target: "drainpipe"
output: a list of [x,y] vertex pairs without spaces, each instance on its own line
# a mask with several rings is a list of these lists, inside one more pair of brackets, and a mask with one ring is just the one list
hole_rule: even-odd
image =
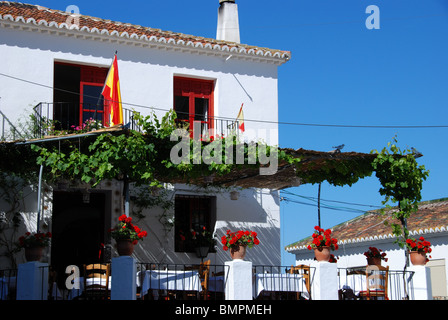
[[124,182],[124,196],[125,200],[124,207],[125,214],[128,218],[129,216],[129,197],[130,199],[129,190],[129,181],[127,176],[125,173]]
[[41,205],[41,189],[42,179],[43,169],[43,165],[41,165],[40,167],[39,176],[38,187],[38,191],[37,210],[37,233],[39,233],[40,229],[40,223]]

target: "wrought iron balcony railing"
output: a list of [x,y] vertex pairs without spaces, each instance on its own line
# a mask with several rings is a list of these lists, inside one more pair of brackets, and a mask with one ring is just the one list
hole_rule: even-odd
[[[87,126],[94,128],[105,123],[103,106],[99,105],[91,105],[76,103],[61,102],[49,103],[42,102],[34,107],[33,120],[34,126],[33,130],[35,138],[41,138],[45,136],[58,135],[73,133]],[[202,140],[206,140],[210,138],[225,137],[232,135],[239,135],[238,124],[238,120],[234,120],[222,118],[212,117],[205,115],[196,115],[179,113],[176,122],[181,128],[187,128],[190,132],[192,138],[196,137]],[[125,126],[132,130],[141,131],[135,119],[136,112],[123,107],[123,122]]]
[[[69,133],[73,133],[82,129],[90,128],[93,129],[101,128],[105,124],[104,111],[103,106],[91,105],[76,103],[64,102],[46,103],[42,102],[34,107],[33,117],[34,127],[33,129],[35,138],[41,138],[45,136]],[[138,130],[136,122],[134,118],[134,111],[123,108],[123,123],[131,129]]]

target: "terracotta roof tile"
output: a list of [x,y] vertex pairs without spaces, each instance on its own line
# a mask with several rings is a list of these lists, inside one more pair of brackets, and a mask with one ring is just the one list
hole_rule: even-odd
[[[375,211],[372,211],[346,222],[338,225],[332,228],[332,235],[337,238],[339,243],[357,242],[374,240],[376,238],[393,238],[391,227],[384,224],[385,221],[400,223],[389,215],[383,215]],[[448,231],[448,199],[443,199],[439,200],[424,202],[419,205],[419,210],[410,217],[407,222],[411,236],[421,233]],[[310,238],[307,238],[285,247],[287,251],[291,251],[305,249],[311,242]],[[310,234],[313,232],[311,229]]]
[[[51,9],[40,6],[9,1],[0,1],[0,20],[9,20],[26,24],[42,25],[61,29],[65,28],[67,29],[74,28],[82,32],[88,32],[108,35],[114,37],[121,37],[132,38],[139,40],[171,43],[175,45],[190,46],[197,48],[226,51],[278,59],[286,61],[290,59],[290,52],[287,51],[264,48],[231,42],[222,41],[214,39],[201,37],[146,27],[98,18],[85,15],[79,15],[76,20],[70,17],[70,13]],[[75,20],[77,24],[73,24]]]

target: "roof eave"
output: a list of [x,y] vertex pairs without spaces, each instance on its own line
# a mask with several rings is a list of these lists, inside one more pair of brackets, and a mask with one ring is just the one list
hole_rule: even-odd
[[169,50],[213,56],[232,57],[240,59],[276,64],[281,65],[289,61],[292,54],[288,51],[275,50],[245,45],[234,46],[230,43],[215,44],[207,43],[203,43],[205,38],[198,37],[201,41],[194,42],[190,40],[177,39],[161,36],[159,37],[155,36],[139,35],[135,33],[130,34],[126,32],[109,31],[105,29],[91,28],[84,26],[80,28],[74,24],[70,26],[65,23],[59,24],[55,22],[43,20],[36,21],[34,18],[25,18],[21,16],[15,18],[10,14],[0,15],[0,26],[7,28],[20,29],[26,31],[38,32],[73,37],[81,39],[115,43],[140,47],[155,48],[165,50]]

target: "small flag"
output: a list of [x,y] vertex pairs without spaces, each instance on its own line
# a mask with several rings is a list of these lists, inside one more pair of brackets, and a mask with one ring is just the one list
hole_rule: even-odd
[[104,98],[104,104],[106,116],[106,121],[111,126],[123,123],[123,115],[120,86],[118,70],[117,55],[115,54],[113,62],[107,76],[105,84],[103,89],[102,94]]
[[237,117],[239,131],[244,132],[245,131],[244,120],[243,108],[244,102],[241,106],[239,113]]

